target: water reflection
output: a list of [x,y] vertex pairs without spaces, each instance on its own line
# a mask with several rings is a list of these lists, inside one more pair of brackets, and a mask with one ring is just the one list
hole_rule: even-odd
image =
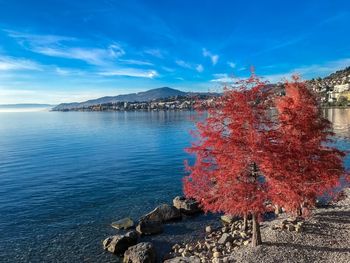
[[337,136],[344,137],[350,137],[350,109],[342,109],[333,108],[329,109],[325,109],[324,111],[325,117],[333,123],[333,125],[334,131]]

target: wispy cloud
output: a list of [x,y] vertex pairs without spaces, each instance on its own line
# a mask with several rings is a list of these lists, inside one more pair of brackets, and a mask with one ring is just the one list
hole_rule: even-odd
[[197,64],[197,65],[186,62],[182,60],[176,60],[175,63],[181,67],[188,69],[195,70],[200,73],[204,71],[204,68],[202,64]]
[[26,33],[10,30],[2,30],[4,31],[11,37],[17,40],[20,44],[33,46],[34,45],[47,45],[56,44],[62,42],[67,42],[76,41],[79,39],[72,37],[56,35],[38,35],[34,34]]
[[227,83],[232,83],[237,82],[238,79],[232,76],[227,75],[229,74],[222,73],[218,73],[220,74],[215,74],[213,75],[214,79],[210,80],[210,82]]
[[204,71],[204,67],[200,64],[196,66],[196,70],[200,73]]
[[80,60],[93,65],[104,65],[124,55],[125,53],[124,49],[119,44],[113,43],[104,48],[88,47],[82,47],[78,46],[79,39],[70,37],[55,35],[40,35],[30,34],[7,30],[8,35],[18,41],[18,43],[33,52],[48,56],[70,59]]
[[175,63],[180,66],[184,68],[191,69],[192,69],[191,63],[190,65],[189,63],[182,60],[176,60]]
[[26,59],[20,58],[16,58],[4,56],[0,56],[0,71],[5,71],[24,70],[41,70],[41,66],[37,63],[33,61]]
[[301,76],[302,78],[309,79],[315,77],[323,77],[336,71],[344,68],[350,66],[350,58],[345,58],[337,60],[327,62],[320,64],[315,64],[298,67],[294,69],[287,72],[267,75],[262,76],[272,83],[282,81],[286,79],[290,79],[291,76],[297,74]]
[[99,75],[104,76],[126,76],[131,77],[146,78],[150,78],[150,79],[154,78],[159,75],[158,74],[157,71],[153,70],[147,70],[135,69],[129,68],[131,69],[116,69],[102,72],[98,73]]
[[139,60],[129,59],[119,59],[118,61],[124,64],[136,65],[145,66],[153,66],[154,64],[150,62],[146,61]]
[[236,67],[236,63],[232,62],[228,61],[230,62],[227,62],[228,66],[232,68],[235,68]]
[[89,64],[96,65],[104,65],[112,60],[117,58],[125,54],[124,50],[119,47],[115,45],[111,45],[106,49],[95,48],[65,47],[35,47],[32,51],[45,55],[55,57],[59,57],[63,58],[80,60],[84,61]]
[[164,52],[159,49],[147,49],[143,51],[145,52],[143,53],[159,58],[164,58]]
[[56,67],[54,70],[55,73],[62,76],[79,75],[84,75],[84,72],[80,70],[73,69],[67,68]]
[[213,65],[216,65],[219,59],[219,55],[213,54],[211,52],[204,48],[203,51],[203,55],[204,57],[208,57],[210,58]]

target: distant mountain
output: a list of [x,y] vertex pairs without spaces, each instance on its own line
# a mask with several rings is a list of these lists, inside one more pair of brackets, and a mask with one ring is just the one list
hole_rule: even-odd
[[32,112],[43,111],[47,111],[51,110],[54,105],[44,104],[33,104],[26,103],[28,104],[0,104],[0,112]]
[[89,100],[84,102],[78,103],[77,102],[73,103],[64,103],[60,104],[51,110],[57,111],[68,110],[87,107],[104,104],[110,103],[125,102],[147,102],[151,101],[170,97],[181,96],[195,96],[199,94],[209,94],[207,93],[201,93],[185,92],[167,87],[153,89],[143,92],[127,94],[123,95],[102,97],[97,99]]
[[49,107],[53,107],[55,105],[45,104],[39,104],[31,103],[33,104],[26,103],[24,104],[0,104],[0,108],[37,108],[41,107],[45,108]]

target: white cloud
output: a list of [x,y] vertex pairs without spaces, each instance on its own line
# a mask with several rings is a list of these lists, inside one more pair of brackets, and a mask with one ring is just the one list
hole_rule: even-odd
[[125,76],[132,77],[147,78],[151,78],[151,79],[158,76],[158,73],[154,70],[146,70],[134,69],[130,68],[132,69],[120,69],[110,70],[98,73],[100,74],[98,75],[107,76]]
[[112,62],[117,58],[124,56],[125,52],[120,45],[113,43],[105,48],[87,47],[80,47],[76,44],[82,41],[76,38],[56,35],[40,35],[30,34],[6,30],[9,36],[17,40],[18,43],[33,52],[48,56],[80,60],[93,65],[104,65]]
[[147,49],[143,52],[146,54],[159,58],[164,58],[164,54],[163,54],[164,52],[159,49]]
[[41,66],[37,63],[33,61],[26,59],[20,58],[16,58],[4,56],[0,56],[0,71],[4,71],[21,70],[41,70]]
[[73,69],[67,68],[56,67],[54,70],[57,74],[62,76],[77,75],[84,75],[84,72],[80,70]]
[[153,66],[154,64],[150,62],[146,61],[137,60],[131,59],[119,59],[118,61],[125,64],[138,65]]
[[232,76],[227,75],[229,74],[222,73],[218,73],[220,74],[214,74],[214,79],[210,80],[211,82],[228,83],[233,83],[238,81],[238,79]]
[[195,70],[200,73],[204,71],[204,68],[202,64],[196,64],[198,65],[191,64],[182,60],[176,60],[175,63],[181,67],[188,69]]
[[213,54],[211,52],[204,48],[203,51],[203,55],[204,57],[208,57],[210,58],[213,65],[216,65],[219,59],[219,55]]
[[17,40],[20,44],[33,46],[36,45],[47,45],[61,43],[59,42],[77,41],[77,39],[73,37],[62,36],[58,35],[38,35],[9,30],[3,30],[11,37],[17,39]]
[[204,71],[204,67],[200,64],[196,66],[196,70],[200,73]]
[[192,65],[189,64],[189,63],[182,60],[176,60],[175,63],[180,66],[184,68],[192,69],[193,68]]
[[125,54],[124,50],[119,47],[115,45],[110,45],[107,49],[93,48],[86,48],[72,47],[74,48],[66,47],[36,47],[32,50],[35,52],[49,56],[80,60],[84,61],[89,64],[96,65],[104,65],[112,60],[121,56]]
[[232,68],[235,68],[236,67],[236,63],[231,62],[227,62],[228,66]]

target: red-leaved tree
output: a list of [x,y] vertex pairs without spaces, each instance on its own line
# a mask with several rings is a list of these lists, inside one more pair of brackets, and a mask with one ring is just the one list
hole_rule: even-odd
[[225,90],[223,95],[216,100],[215,107],[208,110],[208,115],[204,120],[197,122],[197,141],[187,150],[195,156],[195,163],[191,166],[187,166],[190,173],[184,180],[184,191],[186,196],[194,198],[199,201],[205,211],[222,212],[229,214],[245,216],[251,213],[253,224],[252,246],[261,245],[261,240],[259,224],[259,216],[266,211],[266,204],[271,202],[290,211],[296,211],[302,204],[310,206],[314,205],[317,196],[334,187],[344,173],[344,168],[342,164],[343,152],[327,145],[332,134],[330,123],[323,118],[314,95],[306,88],[305,84],[297,81],[285,84],[286,95],[281,97],[271,93],[269,86],[262,82],[253,74],[251,78],[241,82],[239,87]]
[[332,126],[330,122],[324,118],[315,95],[312,91],[307,88],[305,82],[300,82],[298,77],[294,77],[293,81],[285,83],[285,96],[276,98],[277,121],[276,125],[278,136],[270,145],[272,147],[269,151],[274,154],[267,155],[271,160],[263,164],[269,164],[265,167],[261,167],[264,173],[269,175],[270,193],[270,198],[273,203],[282,207],[292,212],[296,212],[300,215],[302,206],[310,208],[314,206],[317,198],[323,194],[327,194],[331,197],[334,192],[334,188],[340,181],[340,179],[345,173],[343,162],[344,153],[334,147],[330,146],[332,135]]
[[245,216],[251,213],[253,222],[253,246],[261,243],[260,231],[258,219],[265,210],[265,204],[268,200],[268,194],[265,177],[259,172],[259,168],[266,160],[261,153],[265,151],[265,146],[270,139],[270,97],[266,85],[253,75],[249,80],[241,82],[239,86],[234,89],[226,89],[223,94],[216,102],[216,106],[208,110],[208,117],[197,123],[197,141],[187,150],[195,155],[196,159],[193,166],[188,166],[190,174],[184,181],[184,191],[186,196],[194,198],[200,202],[205,211],[224,212],[229,214]]

